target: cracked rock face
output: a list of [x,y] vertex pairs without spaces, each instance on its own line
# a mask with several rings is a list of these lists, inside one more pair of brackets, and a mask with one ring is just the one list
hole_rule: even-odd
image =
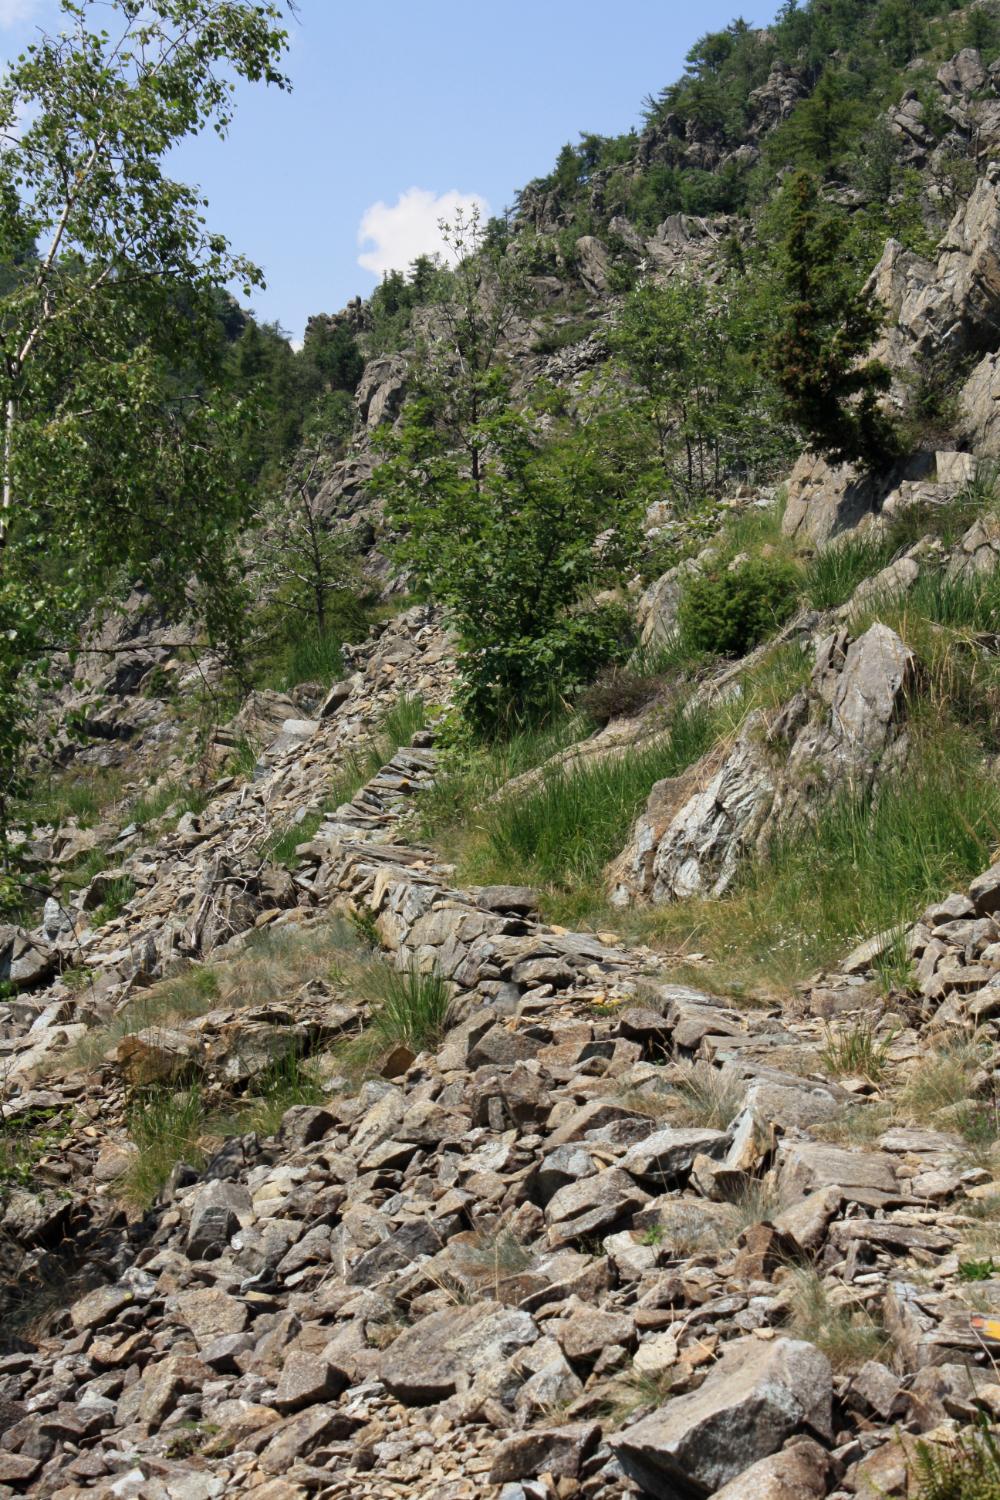
[[[843,629],[819,642],[809,689],[791,700],[770,722],[760,711],[750,715],[736,741],[721,761],[715,751],[683,778],[655,786],[627,850],[614,867],[614,897],[620,904],[640,897],[659,903],[696,896],[719,897],[730,887],[744,860],[778,831],[811,814],[843,790],[863,791],[905,755],[905,703],[917,680],[915,656],[892,630],[876,621],[863,636],[853,641]],[[669,819],[662,814],[664,803],[673,809]]]
[[822,1438],[831,1438],[832,1375],[828,1359],[809,1343],[779,1338],[769,1344],[746,1338],[729,1345],[698,1391],[679,1397],[617,1437],[613,1445],[626,1471],[639,1481],[645,1493],[663,1500],[679,1500],[685,1496],[710,1496],[757,1461],[776,1452],[792,1433],[803,1428]]

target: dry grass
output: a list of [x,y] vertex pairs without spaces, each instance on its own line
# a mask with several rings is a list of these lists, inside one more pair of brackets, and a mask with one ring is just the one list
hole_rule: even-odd
[[974,1091],[974,1080],[982,1065],[981,1051],[972,1039],[959,1039],[929,1053],[910,1074],[899,1095],[899,1105],[916,1123],[929,1124],[938,1122],[942,1112],[966,1104]]
[[90,1032],[55,1062],[60,1069],[95,1066],[125,1037],[150,1028],[167,1027],[204,1014],[213,1008],[256,1007],[287,997],[312,980],[323,979],[342,986],[359,977],[364,965],[357,938],[349,924],[338,919],[308,928],[276,927],[253,932],[241,954],[215,964],[195,964],[132,997],[112,1018]]
[[828,1358],[835,1371],[854,1370],[868,1360],[879,1358],[884,1354],[888,1340],[885,1332],[860,1305],[836,1302],[816,1270],[800,1267],[793,1272],[789,1330],[794,1336],[815,1344]]
[[814,1135],[831,1142],[855,1146],[870,1146],[892,1125],[894,1117],[893,1107],[887,1102],[866,1103],[860,1102],[847,1106],[831,1119],[816,1122],[810,1127]]
[[708,1063],[700,1061],[693,1063],[678,1063],[663,1071],[663,1077],[655,1079],[651,1088],[635,1086],[624,1089],[620,1096],[622,1103],[631,1110],[652,1119],[668,1121],[671,1125],[726,1129],[741,1109],[745,1088]]
[[676,1118],[679,1124],[726,1130],[742,1107],[745,1088],[741,1083],[731,1080],[720,1070],[705,1062],[696,1062],[689,1065],[678,1065],[678,1074],[670,1085],[676,1102]]
[[885,1072],[895,1032],[880,1038],[877,1033],[878,1021],[862,1020],[837,1030],[827,1026],[825,1043],[820,1060],[825,1071],[833,1077],[844,1076],[862,1077],[877,1083]]

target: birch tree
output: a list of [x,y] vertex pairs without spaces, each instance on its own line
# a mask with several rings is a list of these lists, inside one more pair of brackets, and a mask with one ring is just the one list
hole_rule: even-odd
[[183,607],[195,580],[210,630],[225,624],[231,539],[249,501],[248,486],[232,464],[240,430],[254,414],[227,394],[223,377],[224,340],[218,315],[220,289],[234,280],[248,292],[262,281],[260,270],[206,226],[200,192],[169,177],[164,159],[178,141],[206,130],[226,136],[239,80],[288,87],[280,65],[286,42],[281,6],[259,0],[61,0],[60,30],[40,33],[0,79],[0,406],[3,417],[0,499],[0,834],[5,833],[11,795],[17,788],[30,684],[44,671],[48,653],[66,645],[83,610],[113,599],[117,587],[142,582],[168,606]]

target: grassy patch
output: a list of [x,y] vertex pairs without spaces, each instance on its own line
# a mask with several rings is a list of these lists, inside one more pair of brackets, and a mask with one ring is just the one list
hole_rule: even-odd
[[138,1155],[124,1179],[123,1190],[128,1200],[140,1207],[147,1207],[164,1187],[176,1163],[184,1161],[196,1170],[203,1167],[207,1158],[204,1140],[206,1117],[201,1093],[196,1087],[186,1091],[173,1093],[165,1089],[148,1089],[136,1094],[131,1103],[128,1118],[128,1134],[138,1149]]
[[941,1113],[967,1104],[973,1091],[975,1075],[983,1065],[982,1054],[973,1042],[963,1038],[927,1054],[910,1075],[899,1097],[899,1104],[917,1124],[929,1124],[937,1120]]
[[141,826],[157,822],[169,811],[178,818],[189,812],[197,816],[207,804],[208,798],[207,791],[189,784],[175,781],[168,781],[156,787],[129,805],[128,814],[130,820]]
[[697,760],[715,740],[716,722],[711,710],[696,709],[674,714],[662,738],[652,745],[628,750],[592,764],[546,774],[539,785],[522,797],[505,797],[484,812],[482,819],[482,856],[490,873],[504,879],[525,878],[561,888],[589,888],[598,881],[607,862],[623,848],[633,823],[656,781],[679,774]]
[[81,828],[87,828],[99,821],[103,814],[114,809],[121,799],[125,778],[121,769],[96,767],[69,771],[38,781],[33,787],[30,796],[17,806],[14,821],[28,827],[39,824],[61,825],[74,818]]
[[878,1038],[876,1021],[861,1020],[848,1027],[837,1030],[827,1027],[825,1045],[820,1056],[821,1065],[830,1076],[860,1076],[877,1083],[885,1071],[893,1036]]
[[444,754],[442,771],[433,786],[421,793],[418,808],[421,836],[442,841],[446,847],[459,835],[464,836],[474,815],[510,781],[533,770],[584,738],[594,726],[584,710],[579,712],[564,703],[559,703],[542,719],[525,725],[502,740]]
[[223,1135],[255,1133],[264,1136],[276,1134],[286,1110],[298,1105],[318,1105],[324,1098],[323,1090],[308,1062],[292,1051],[253,1078],[252,1089],[234,1118],[222,1120],[214,1125]]
[[369,1006],[368,1022],[360,1038],[348,1045],[344,1053],[346,1064],[354,1071],[367,1072],[398,1047],[415,1055],[435,1045],[444,1033],[450,996],[447,982],[437,972],[421,973],[414,965],[400,971],[378,960],[368,968],[361,980],[360,989]]
[[166,1026],[203,1014],[212,1007],[219,993],[219,970],[214,967],[192,965],[181,973],[137,994],[107,1022],[89,1032],[66,1053],[65,1061],[69,1067],[93,1067],[125,1037],[155,1026]]
[[956,544],[976,520],[997,512],[1000,493],[997,464],[980,461],[975,477],[962,488],[951,501],[943,505],[925,503],[907,507],[891,521],[889,535],[897,551],[904,550],[927,535],[936,536],[948,549]]
[[210,1155],[228,1136],[254,1133],[267,1137],[276,1133],[287,1110],[294,1106],[319,1104],[325,1096],[308,1062],[292,1052],[253,1078],[251,1091],[234,1103],[232,1110],[209,1110],[198,1086],[178,1092],[160,1085],[139,1090],[132,1098],[128,1116],[128,1132],[139,1152],[122,1183],[126,1199],[140,1208],[148,1207],[161,1191],[176,1164],[183,1161],[200,1171]]
[[34,1180],[35,1170],[40,1160],[60,1145],[64,1132],[54,1120],[56,1111],[47,1110],[23,1122],[3,1122],[0,1126],[0,1202],[4,1199],[6,1189],[16,1186],[29,1188]]
[[659,944],[708,950],[716,961],[713,982],[730,984],[736,992],[754,981],[784,986],[835,960],[866,937],[903,927],[929,901],[963,886],[989,862],[1000,832],[1000,790],[970,735],[946,725],[933,731],[915,726],[909,766],[883,786],[878,797],[846,797],[821,811],[813,827],[776,840],[769,853],[749,865],[737,889],[720,901],[687,901],[639,915],[635,926]]
[[245,735],[239,737],[231,750],[227,759],[227,769],[230,774],[252,779],[260,757],[260,744]]
[[131,998],[109,1021],[87,1033],[59,1062],[69,1066],[94,1066],[124,1038],[151,1027],[168,1026],[202,1015],[215,1006],[258,1006],[282,999],[316,978],[321,978],[335,984],[352,985],[362,965],[358,939],[347,922],[335,920],[304,929],[289,927],[265,928],[253,933],[239,956],[212,965],[192,965]]
[[281,832],[274,835],[264,845],[261,852],[268,861],[292,870],[299,864],[298,847],[312,839],[324,820],[324,812],[310,813]]
[[135,894],[135,883],[131,876],[125,875],[109,883],[104,901],[89,914],[92,927],[97,928],[118,917]]
[[805,592],[811,604],[819,610],[836,607],[848,601],[860,583],[878,573],[891,562],[898,549],[896,541],[889,535],[880,536],[863,532],[850,535],[840,542],[822,548],[809,562],[805,571]]
[[671,1083],[671,1092],[675,1097],[677,1105],[674,1117],[679,1124],[726,1130],[742,1107],[744,1088],[720,1070],[704,1062],[697,1062],[680,1070],[680,1075]]
[[67,870],[62,874],[60,882],[64,901],[75,891],[79,890],[90,884],[94,877],[108,866],[108,858],[104,850],[99,847],[95,847],[87,852]]

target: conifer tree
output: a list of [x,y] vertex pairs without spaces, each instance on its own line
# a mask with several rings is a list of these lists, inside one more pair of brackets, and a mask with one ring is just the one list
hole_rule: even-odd
[[882,362],[865,359],[883,321],[883,311],[852,286],[845,252],[843,220],[823,206],[815,177],[799,171],[783,191],[779,209],[785,226],[775,254],[779,312],[761,362],[775,381],[786,417],[806,435],[811,449],[834,463],[853,462],[875,469],[898,456],[899,439],[892,423],[879,402],[890,383],[890,372]]

